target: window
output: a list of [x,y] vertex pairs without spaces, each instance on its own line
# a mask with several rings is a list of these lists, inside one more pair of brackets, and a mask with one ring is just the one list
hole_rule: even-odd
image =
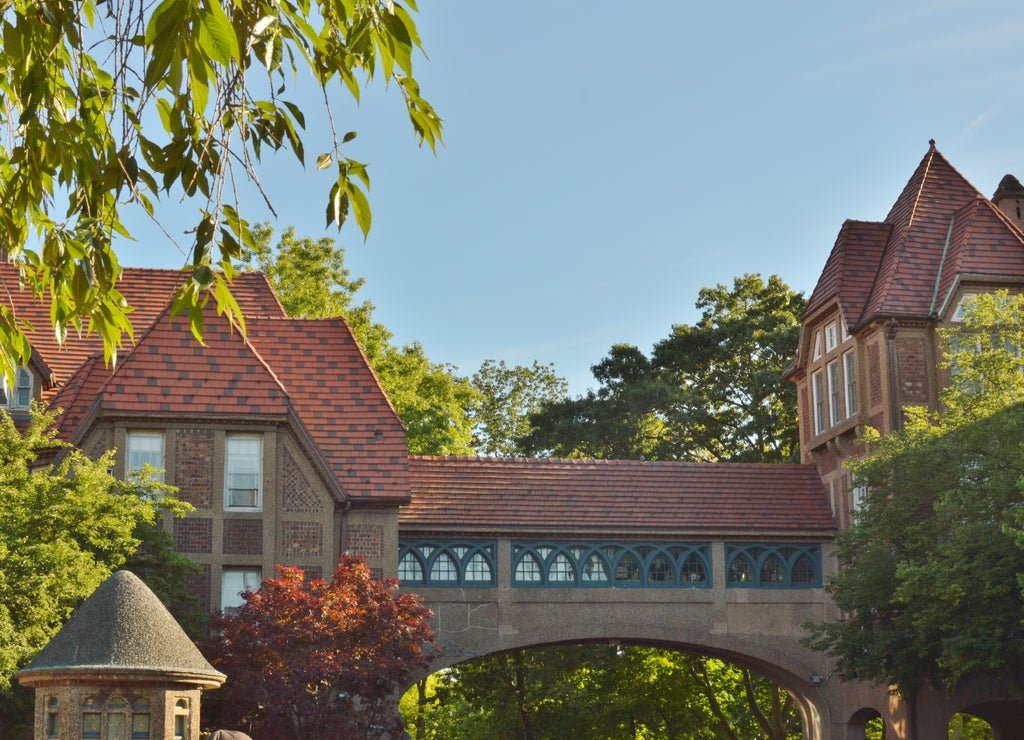
[[827,367],[827,373],[829,400],[829,409],[830,419],[833,424],[841,418],[840,409],[840,397],[839,366],[838,362],[832,362]]
[[149,740],[150,736],[150,707],[148,701],[141,698],[135,700],[132,705],[132,732],[131,736],[133,740]]
[[82,738],[99,738],[101,731],[101,706],[98,700],[94,697],[89,697],[83,702],[82,719]]
[[174,708],[174,740],[183,740],[189,737],[189,711],[187,699],[180,699],[176,701]]
[[222,588],[221,607],[224,612],[234,612],[244,604],[243,593],[258,589],[261,582],[261,570],[257,568],[249,569],[237,568],[239,569],[224,569],[222,577]]
[[139,477],[147,464],[158,472],[153,474],[153,480],[164,481],[163,470],[164,466],[163,457],[163,434],[154,432],[132,432],[127,435],[126,445],[127,449],[125,469],[127,477]]
[[814,433],[819,434],[825,430],[826,426],[826,416],[825,399],[824,376],[820,370],[812,375],[812,382]]
[[845,396],[846,414],[848,418],[858,413],[857,385],[855,355],[853,350],[843,353],[843,370],[845,385]]
[[967,293],[963,296],[955,309],[952,319],[955,322],[962,322],[965,318],[967,308],[971,307],[975,304],[976,294]]
[[108,700],[107,707],[107,732],[106,737],[110,740],[127,740],[127,704],[123,698],[119,697],[113,697]]
[[55,695],[47,698],[46,709],[46,738],[59,738],[60,734],[60,713],[59,700]]
[[813,355],[813,359],[819,359],[822,355],[822,340],[820,331],[815,333]]
[[825,346],[826,352],[835,349],[838,344],[837,324],[834,322],[827,325],[825,329]]
[[262,438],[258,436],[244,435],[227,436],[226,447],[226,507],[231,508],[240,508],[258,511],[262,505],[261,494]]
[[867,486],[859,485],[852,488],[852,502],[854,511],[860,511],[863,507],[867,496],[868,490]]
[[33,394],[32,374],[25,367],[17,367],[13,390],[5,377],[3,380],[1,393],[0,404],[4,405],[11,409],[28,409],[31,405]]

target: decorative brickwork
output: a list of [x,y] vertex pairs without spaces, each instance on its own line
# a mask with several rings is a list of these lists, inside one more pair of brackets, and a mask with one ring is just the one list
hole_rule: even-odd
[[926,347],[924,339],[920,338],[905,337],[899,340],[897,353],[898,357],[899,383],[899,389],[901,406],[916,404],[926,404],[928,400],[928,383],[926,359]]
[[97,459],[114,446],[111,429],[102,429],[93,439],[90,444],[88,449],[83,451],[92,459]]
[[285,449],[283,456],[283,473],[282,477],[283,509],[288,512],[317,514],[323,510],[323,503],[295,461],[289,450]]
[[305,522],[285,521],[282,525],[282,538],[283,546],[282,551],[284,555],[295,557],[320,557],[323,553],[323,528],[321,522]]
[[190,503],[198,509],[213,509],[214,457],[214,432],[210,430],[179,430],[175,436],[175,483],[179,489],[178,497]]
[[199,608],[203,611],[208,613],[212,610],[213,606],[211,602],[211,578],[212,568],[210,564],[201,564],[201,572],[189,575],[187,579],[186,588],[189,595],[195,597],[199,602]]
[[377,580],[381,580],[384,578],[383,569],[381,568],[370,568],[370,575],[371,579]]
[[225,519],[223,523],[223,555],[263,555],[263,519]]
[[366,524],[354,524],[348,527],[347,540],[347,549],[351,554],[360,556],[366,559],[379,559],[383,557],[383,549],[384,529],[382,525]]
[[881,368],[880,349],[878,343],[873,343],[868,348],[868,358],[870,401],[871,405],[874,406],[882,402],[883,392],[883,381]]
[[813,412],[810,405],[808,386],[804,385],[800,389],[798,407],[800,411],[799,416],[800,422],[802,426],[802,438],[806,440],[810,439],[812,435],[811,420]]
[[307,583],[324,578],[323,572],[323,568],[319,566],[299,566],[304,573],[304,581]]
[[212,553],[213,525],[212,519],[188,517],[184,519],[175,519],[173,528],[174,538],[174,547],[177,552],[184,553]]

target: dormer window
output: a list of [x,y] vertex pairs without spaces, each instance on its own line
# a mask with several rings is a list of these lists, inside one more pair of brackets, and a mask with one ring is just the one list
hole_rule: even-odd
[[15,379],[13,389],[5,377],[2,384],[0,404],[10,409],[26,409],[30,408],[33,395],[33,382],[32,375],[25,367],[18,367],[15,373]]

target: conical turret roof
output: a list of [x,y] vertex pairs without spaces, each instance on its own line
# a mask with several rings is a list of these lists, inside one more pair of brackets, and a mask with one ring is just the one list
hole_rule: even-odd
[[133,676],[151,681],[159,674],[167,677],[169,683],[185,682],[210,687],[220,686],[227,677],[210,665],[156,596],[139,578],[129,571],[118,571],[112,575],[74,612],[69,620],[28,666],[15,675],[27,687],[56,676],[117,674],[120,679],[130,681]]

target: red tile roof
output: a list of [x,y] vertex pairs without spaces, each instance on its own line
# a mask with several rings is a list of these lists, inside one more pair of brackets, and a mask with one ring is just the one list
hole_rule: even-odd
[[835,299],[852,329],[881,317],[927,318],[937,311],[955,287],[958,277],[967,274],[983,278],[1024,277],[1024,234],[950,164],[933,143],[882,223],[846,222],[804,313],[806,319]]
[[265,319],[247,320],[247,339],[273,369],[288,391],[293,408],[341,487],[349,497],[408,500],[409,482],[405,429],[346,322],[341,319]]
[[399,511],[399,527],[404,532],[514,533],[559,534],[612,532],[637,536],[688,536],[723,534],[752,537],[777,535],[828,537],[836,528],[817,469],[812,465],[774,464],[645,462],[635,461],[448,457],[412,456],[408,459],[413,502]]
[[[70,332],[64,345],[58,343],[50,323],[49,300],[38,300],[27,290],[21,287],[18,268],[9,262],[0,262],[0,290],[17,318],[30,324],[32,328],[26,332],[30,342],[53,375],[53,380],[59,387],[95,352],[102,349],[102,339],[85,326],[81,335]],[[164,309],[176,289],[186,277],[180,270],[125,268],[116,286],[133,310],[130,315],[136,340]],[[244,273],[233,279],[232,290],[245,316],[284,316],[284,311],[264,275],[259,273]],[[44,390],[43,400],[50,401],[56,392],[56,388]],[[126,349],[130,349],[131,341],[126,337]]]
[[62,437],[71,440],[83,435],[93,413],[149,418],[260,418],[293,424],[302,438],[310,442],[308,450],[347,497],[378,502],[408,502],[409,486],[405,430],[344,319],[312,320],[247,316],[245,337],[210,305],[204,310],[204,340],[202,345],[192,336],[186,316],[169,319],[167,306],[137,338],[137,344],[112,370],[103,365],[100,353],[92,354],[54,397],[53,406],[66,409],[58,423]]

